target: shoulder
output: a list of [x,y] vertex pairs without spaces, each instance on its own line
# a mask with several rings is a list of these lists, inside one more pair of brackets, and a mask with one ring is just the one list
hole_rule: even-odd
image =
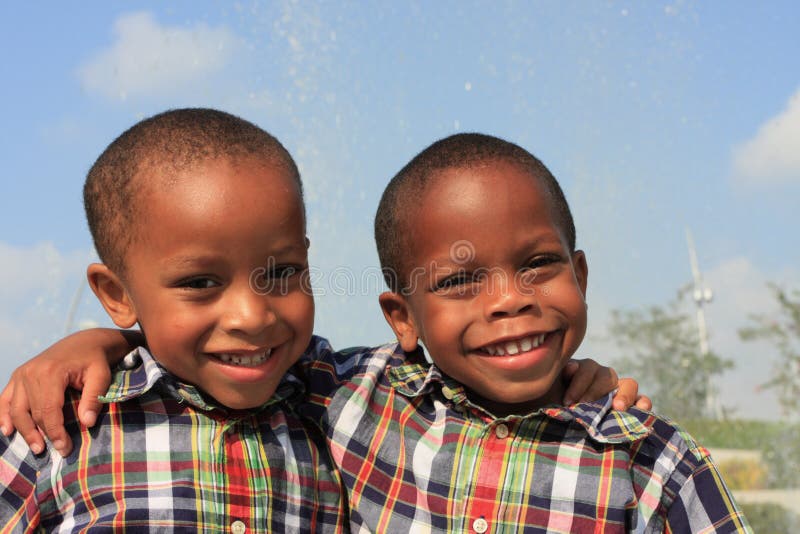
[[[645,438],[632,444],[630,450],[631,473],[635,484],[644,491],[648,488],[660,487],[661,500],[666,509],[670,509],[673,502],[694,496],[701,501],[712,501],[715,495],[724,495],[728,492],[708,451],[677,423],[665,417],[633,408],[626,412],[641,422],[650,431]],[[705,487],[705,495],[698,495],[697,490],[701,487]]]
[[[570,409],[569,413],[594,442],[630,449],[631,463],[652,466],[658,462],[663,475],[677,469],[684,471],[696,469],[708,461],[709,453],[687,432],[676,423],[666,417],[632,407],[625,411],[618,411],[610,408],[610,395],[604,404],[598,403],[583,403]],[[556,412],[555,418],[564,418]]]
[[326,374],[336,381],[343,381],[352,379],[357,376],[368,374],[381,374],[390,365],[396,365],[405,361],[405,354],[396,342],[373,347],[352,347],[336,351],[326,339],[314,336],[310,345],[300,362],[310,372],[316,374]]
[[646,439],[643,444],[641,453],[663,456],[674,456],[689,464],[700,465],[709,457],[708,451],[703,447],[686,431],[677,423],[666,417],[631,407],[626,413],[636,418],[646,428],[650,430]]

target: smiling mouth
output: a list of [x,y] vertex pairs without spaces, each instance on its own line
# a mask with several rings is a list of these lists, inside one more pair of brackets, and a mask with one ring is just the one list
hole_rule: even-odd
[[264,351],[245,355],[241,354],[221,353],[215,354],[212,356],[226,364],[231,365],[245,367],[255,367],[267,361],[271,355],[272,349],[267,349]]
[[529,351],[540,346],[544,341],[547,335],[546,333],[536,335],[528,336],[517,339],[486,345],[478,349],[479,352],[492,356],[510,356]]

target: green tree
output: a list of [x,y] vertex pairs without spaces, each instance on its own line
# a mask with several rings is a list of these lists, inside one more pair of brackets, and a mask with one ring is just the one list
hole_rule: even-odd
[[746,341],[761,339],[768,341],[776,348],[780,359],[773,369],[772,378],[762,387],[775,388],[782,403],[783,410],[786,415],[800,415],[800,290],[786,291],[774,284],[768,284],[779,306],[778,312],[773,315],[751,315],[750,324],[739,331],[741,338]]
[[706,355],[701,353],[696,325],[691,317],[680,310],[680,303],[683,292],[679,292],[678,297],[666,306],[654,306],[641,310],[620,310],[612,311],[609,333],[623,355],[613,363],[619,371],[634,377],[640,382],[642,391],[646,392],[653,400],[655,410],[664,415],[683,420],[715,415],[710,413],[707,401],[713,377],[734,366],[732,362],[709,351]]

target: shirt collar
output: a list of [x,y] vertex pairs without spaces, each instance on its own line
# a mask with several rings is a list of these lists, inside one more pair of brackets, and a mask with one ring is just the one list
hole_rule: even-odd
[[[592,439],[600,443],[622,443],[638,441],[649,435],[652,430],[631,413],[612,409],[613,392],[596,401],[580,403],[567,406],[549,406],[529,414],[518,416],[511,416],[504,419],[524,419],[542,416],[568,423],[573,422],[582,427]],[[465,405],[486,415],[492,416],[479,406],[472,404],[467,397],[464,386],[445,374],[434,364],[428,363],[423,350],[419,348],[412,353],[406,353],[397,345],[390,360],[387,374],[390,385],[399,393],[407,397],[414,397],[437,394],[456,405]]]
[[[189,404],[203,411],[218,409],[229,411],[229,409],[204,396],[197,387],[179,380],[156,361],[146,348],[138,347],[124,357],[112,373],[111,383],[105,395],[99,397],[100,401],[105,403],[120,402],[140,397],[156,387],[161,389],[161,394],[165,393],[179,402]],[[274,404],[305,393],[305,386],[291,368],[282,379],[272,397],[258,409]]]

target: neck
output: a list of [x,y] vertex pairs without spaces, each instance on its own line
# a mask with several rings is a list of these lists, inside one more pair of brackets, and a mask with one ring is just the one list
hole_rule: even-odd
[[486,398],[471,390],[467,389],[467,395],[471,402],[483,408],[496,417],[505,417],[513,415],[526,415],[544,407],[550,405],[563,405],[563,397],[566,389],[564,384],[561,379],[557,379],[545,394],[537,398],[517,403],[510,403],[498,401]]

